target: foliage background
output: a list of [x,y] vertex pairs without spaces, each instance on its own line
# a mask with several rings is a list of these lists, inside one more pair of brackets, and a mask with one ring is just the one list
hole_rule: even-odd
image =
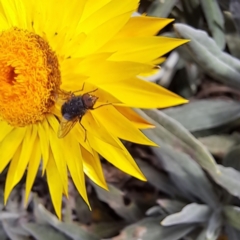
[[[23,203],[24,189],[24,179],[14,190],[7,205],[3,205],[1,195],[0,230],[0,240],[27,240],[33,239],[42,240],[103,240],[176,240],[180,239],[191,240],[225,240],[240,240],[240,111],[240,0],[142,0],[138,12],[152,16],[175,18],[175,24],[165,28],[159,35],[191,39],[190,43],[181,47],[167,55],[160,73],[147,79],[169,89],[190,100],[189,104],[169,109],[137,111],[143,116],[156,125],[157,129],[145,131],[146,135],[162,147],[158,148],[146,147],[134,144],[125,143],[131,153],[147,178],[147,183],[136,180],[118,170],[102,159],[103,167],[110,191],[102,190],[87,179],[87,186],[92,210],[91,212],[76,191],[69,178],[70,194],[69,199],[63,199],[63,222],[58,221],[54,214],[45,180],[40,173],[34,186],[28,206],[25,208]],[[0,181],[0,193],[2,196],[5,177],[2,173]]]

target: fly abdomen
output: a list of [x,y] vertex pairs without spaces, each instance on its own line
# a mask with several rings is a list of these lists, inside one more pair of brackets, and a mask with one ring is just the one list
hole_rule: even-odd
[[61,110],[62,115],[66,120],[70,121],[76,118],[76,117],[80,117],[86,113],[86,109],[83,103],[82,98],[81,96],[74,96],[68,101],[63,104]]

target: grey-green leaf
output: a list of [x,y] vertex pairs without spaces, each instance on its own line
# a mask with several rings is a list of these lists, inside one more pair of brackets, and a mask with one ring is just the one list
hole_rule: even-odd
[[224,215],[226,219],[226,220],[228,223],[229,224],[235,228],[239,230],[240,230],[240,208],[235,206],[225,206],[224,209]]
[[2,211],[0,213],[0,220],[3,221],[1,220],[12,219],[16,219],[20,217],[20,215],[21,214],[17,213],[12,212],[14,213]]
[[184,16],[186,19],[188,24],[192,26],[197,28],[198,27],[201,20],[201,9],[200,5],[199,0],[181,0],[183,6],[184,12]]
[[198,223],[202,222],[206,222],[211,215],[212,210],[206,205],[194,203],[191,203],[184,207],[181,212],[180,212],[167,216],[161,223],[162,226],[169,226],[179,224]]
[[225,45],[224,23],[224,19],[221,11],[219,6],[217,2],[217,0],[201,0],[200,2],[202,6],[203,11],[205,15],[208,25],[209,28],[215,41],[219,47],[220,49],[224,49]]
[[63,233],[71,238],[75,240],[99,240],[99,238],[91,233],[88,232],[83,229],[78,225],[73,223],[65,223],[60,221],[53,215],[44,208],[43,205],[39,204],[38,203],[37,209],[39,216],[40,214],[42,219],[43,219],[50,225],[59,231]]
[[192,40],[190,42],[183,46],[184,50],[189,52],[195,62],[208,74],[214,78],[226,84],[234,87],[240,89],[240,61],[236,58],[235,58],[228,54],[221,51],[221,50],[213,39],[209,37],[205,31],[195,29],[191,27],[184,24],[174,24],[175,31],[179,37]]
[[21,228],[23,232],[24,231],[25,231],[21,226],[17,226],[17,227],[11,224],[9,224],[5,219],[3,222],[2,220],[2,225],[4,230],[8,237],[12,240],[30,240],[30,235],[29,237],[25,235],[23,235],[17,232],[19,231],[16,231],[16,228]]
[[[94,224],[91,225],[91,231],[98,236],[99,236],[100,239],[106,238],[110,236],[114,236],[118,234],[126,225],[126,222],[124,221],[113,221],[111,222],[101,222]],[[85,240],[84,238],[83,240]]]
[[24,229],[28,231],[37,240],[54,240],[52,239],[61,240],[72,240],[66,236],[62,233],[58,231],[57,231],[49,226],[33,223],[25,223],[27,224],[23,224]]
[[240,106],[239,102],[235,101],[226,101],[219,99],[206,99],[193,101],[187,104],[173,108],[170,108],[162,111],[179,122],[188,130],[195,135],[200,136],[208,135],[210,129],[217,131],[219,135],[219,128],[221,127],[220,132],[226,129],[240,124]]
[[140,111],[138,110],[137,112],[150,122],[152,122],[157,128],[153,130],[144,131],[145,134],[154,141],[161,146],[164,144],[167,144],[174,147],[174,148],[192,155],[190,156],[195,160],[206,170],[214,173],[218,172],[217,166],[215,160],[205,147],[190,133],[178,122],[161,111],[153,110],[148,110]]
[[206,228],[204,228],[199,234],[196,239],[197,240],[209,240],[211,239],[206,239]]
[[218,167],[220,171],[220,173],[213,175],[215,182],[216,182],[224,188],[231,194],[236,197],[240,198],[240,172],[230,167],[225,167],[221,165],[218,165]]
[[178,201],[179,200],[164,199],[161,199],[157,200],[157,202],[167,213],[172,214],[176,212],[180,212],[186,205],[186,203]]
[[233,240],[239,240],[240,238],[240,230],[237,229],[228,225],[227,225],[225,229],[226,233],[228,237],[228,239]]
[[172,9],[175,5],[177,1],[178,0],[171,0],[163,1],[155,0],[148,9],[147,11],[147,15],[158,17],[168,17]]
[[235,23],[235,25],[237,29],[239,34],[240,34],[240,1],[238,0],[230,0],[230,10],[233,16]]
[[117,238],[119,240],[140,240],[138,239],[145,240],[176,240],[180,239],[185,236],[195,228],[195,226],[193,225],[179,225],[168,227],[161,227],[159,221],[161,220],[158,218],[146,218],[142,220],[125,228]]
[[7,240],[8,238],[8,237],[5,231],[4,230],[2,223],[0,223],[0,239],[3,240]]
[[178,196],[180,194],[179,192],[169,179],[166,174],[162,173],[164,172],[157,171],[154,167],[143,161],[139,159],[135,159],[137,163],[144,175],[147,179],[150,184],[151,184],[159,190],[163,192],[168,194],[169,196],[174,197]]
[[240,147],[239,145],[233,148],[227,153],[223,159],[223,165],[227,167],[232,167],[237,170],[240,171],[240,160],[239,162],[240,156]]
[[108,184],[109,191],[107,191],[103,189],[96,185],[94,185],[98,196],[100,200],[107,203],[116,213],[124,219],[129,222],[133,222],[137,220],[143,216],[144,215],[144,211],[142,211],[140,207],[133,201],[129,204],[127,206],[124,202],[124,193],[112,185]]
[[222,224],[223,222],[221,209],[217,209],[219,210],[214,211],[211,216],[209,220],[206,232],[206,235],[207,239],[212,240],[213,240],[217,239],[221,231]]
[[[240,144],[240,135],[237,133],[233,133],[235,134],[229,135],[230,134],[215,135],[199,138],[198,139],[200,142],[204,144],[211,153],[212,154],[218,157],[223,158],[223,157],[227,159],[226,162],[231,162],[231,160],[230,158],[226,158],[230,150],[231,152],[232,150],[232,148],[239,144]],[[222,164],[226,166],[228,165]],[[229,165],[227,166],[232,166],[230,165]],[[240,168],[240,163],[239,166]]]
[[226,39],[229,50],[231,54],[232,55],[237,58],[240,59],[240,37],[239,39],[240,33],[237,32],[236,27],[233,20],[232,14],[229,12],[224,12],[225,24]]
[[145,215],[146,213],[146,216],[150,216],[149,217],[153,216],[157,216],[165,214],[164,210],[159,206],[154,206],[150,208],[146,211]]
[[[216,208],[218,204],[218,200],[216,196],[210,183],[204,174],[204,173],[197,163],[188,155],[182,152],[176,150],[169,146],[162,144],[160,149],[158,148],[152,148],[161,164],[165,170],[169,173],[170,177],[176,186],[184,193],[185,197],[192,201],[199,199],[206,203],[213,208]],[[195,190],[198,189],[198,191]]]

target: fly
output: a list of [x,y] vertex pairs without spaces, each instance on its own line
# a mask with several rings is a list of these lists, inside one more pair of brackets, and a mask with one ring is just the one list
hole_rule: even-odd
[[[83,117],[87,112],[89,110],[93,110],[103,106],[111,104],[112,103],[106,103],[94,108],[94,106],[98,99],[99,98],[91,93],[98,91],[97,90],[99,89],[95,89],[93,90],[85,93],[81,95],[75,95],[73,91],[69,93],[61,91],[60,95],[64,95],[61,97],[65,100],[66,100],[63,104],[61,108],[62,119],[59,126],[58,133],[58,137],[61,138],[65,137],[75,125],[78,121],[85,132],[85,136],[84,141],[86,141],[86,130],[84,126],[82,125],[81,121]],[[82,88],[82,89],[75,92],[77,92],[82,91],[84,87],[84,84]]]

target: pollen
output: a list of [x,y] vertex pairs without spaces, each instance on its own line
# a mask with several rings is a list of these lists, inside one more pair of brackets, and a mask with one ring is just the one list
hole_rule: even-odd
[[45,117],[51,110],[54,105],[56,92],[59,88],[61,83],[61,77],[58,59],[54,51],[52,51],[48,43],[45,39],[34,33],[16,28],[12,28],[0,33],[0,119],[7,121],[11,126],[21,127],[33,124],[44,119]]

